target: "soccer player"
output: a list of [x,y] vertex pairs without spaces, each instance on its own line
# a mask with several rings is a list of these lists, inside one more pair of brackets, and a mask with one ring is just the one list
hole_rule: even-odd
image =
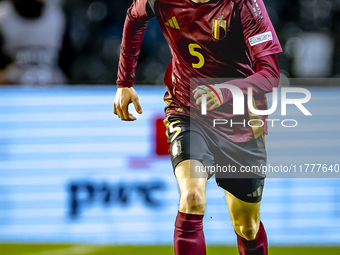
[[[282,51],[277,37],[262,0],[135,0],[128,11],[124,28],[118,74],[118,88],[114,104],[114,112],[122,120],[130,122],[137,119],[128,112],[128,106],[132,101],[138,113],[143,113],[133,86],[134,74],[147,21],[155,16],[171,49],[172,57],[165,75],[164,81],[167,91],[165,96],[166,108],[166,125],[171,158],[180,193],[179,211],[175,222],[174,247],[176,255],[201,255],[206,254],[205,242],[202,223],[206,205],[206,183],[213,173],[202,171],[197,172],[194,179],[191,175],[197,168],[202,169],[206,166],[221,165],[237,167],[248,166],[262,166],[266,164],[266,156],[264,136],[267,132],[266,116],[256,116],[249,111],[242,115],[233,115],[233,95],[230,89],[221,88],[214,84],[204,84],[192,82],[196,78],[226,78],[224,83],[238,87],[244,95],[248,95],[248,87],[252,89],[253,108],[263,110],[267,109],[266,95],[279,85],[279,69],[276,55]],[[258,173],[246,178],[230,178],[226,175],[216,172],[215,176],[217,184],[224,189],[231,218],[237,238],[240,255],[267,254],[267,236],[259,214],[260,205],[264,183],[264,176]],[[236,125],[212,127],[212,118],[232,120]],[[203,99],[209,94],[206,107],[210,114],[206,118],[200,114]],[[241,125],[253,121],[265,125]]]

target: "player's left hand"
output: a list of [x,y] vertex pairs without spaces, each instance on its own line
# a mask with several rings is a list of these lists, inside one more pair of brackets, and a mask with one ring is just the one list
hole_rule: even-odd
[[214,85],[210,85],[206,86],[205,85],[201,86],[197,86],[192,92],[196,101],[196,105],[200,106],[202,103],[202,95],[207,94],[207,110],[211,111],[219,107],[223,104],[223,96],[221,90]]

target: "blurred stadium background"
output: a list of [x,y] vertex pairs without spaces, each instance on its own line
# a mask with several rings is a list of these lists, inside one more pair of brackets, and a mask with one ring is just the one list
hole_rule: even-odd
[[[173,225],[178,207],[178,192],[169,157],[164,154],[163,99],[164,89],[161,85],[165,69],[170,59],[169,50],[155,19],[149,22],[136,74],[136,87],[144,112],[135,123],[120,122],[112,113],[112,104],[116,89],[115,84],[122,30],[126,11],[132,1],[104,0],[61,1],[51,0],[46,3],[64,14],[60,16],[60,56],[58,63],[68,82],[47,87],[46,75],[39,71],[25,75],[27,83],[15,86],[0,85],[0,254],[41,254],[45,255],[74,254],[172,254]],[[288,78],[333,78],[326,87],[314,86],[308,88],[312,94],[312,99],[306,106],[314,116],[306,117],[293,108],[288,109],[290,115],[300,123],[294,130],[277,127],[270,129],[267,144],[269,163],[274,165],[315,163],[328,164],[340,164],[340,122],[338,118],[340,106],[340,81],[340,4],[340,0],[264,0],[273,23],[279,36],[284,52],[279,55],[283,84],[287,85]],[[340,254],[340,199],[339,195],[340,179],[335,178],[313,179],[289,178],[267,178],[261,214],[267,230],[272,254]],[[205,220],[205,232],[209,254],[237,254],[235,237],[222,190],[216,187],[214,180],[210,180],[208,186],[208,202]],[[4,70],[15,60],[4,47],[6,40],[2,29],[7,24],[4,16],[3,1],[0,1],[0,33],[3,46],[0,67]],[[277,111],[272,118],[282,118]],[[39,82],[32,82],[35,74]],[[307,85],[313,85],[313,80],[309,79]]]

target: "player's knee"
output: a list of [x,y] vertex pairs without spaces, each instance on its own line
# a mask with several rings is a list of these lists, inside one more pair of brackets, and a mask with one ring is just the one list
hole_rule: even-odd
[[185,208],[188,213],[199,214],[204,214],[205,209],[206,205],[206,200],[205,195],[203,195],[198,192],[190,192],[183,194],[181,197],[181,205],[182,203]]
[[254,240],[256,237],[259,227],[255,222],[251,223],[247,223],[243,221],[235,221],[234,224],[234,229],[237,234],[247,240]]

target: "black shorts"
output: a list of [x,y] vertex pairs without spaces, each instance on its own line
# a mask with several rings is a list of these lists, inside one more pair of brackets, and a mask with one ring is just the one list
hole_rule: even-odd
[[257,138],[244,143],[235,143],[212,131],[203,125],[200,125],[188,117],[183,115],[170,115],[164,122],[167,128],[168,142],[170,146],[169,150],[174,170],[180,162],[187,160],[199,160],[203,165],[205,169],[200,170],[208,173],[208,179],[215,174],[216,181],[219,186],[232,194],[239,199],[246,202],[253,203],[261,201],[264,184],[265,175],[257,171],[249,171],[250,168],[254,170],[254,167],[260,169],[266,165],[266,158],[267,158],[263,135]]

